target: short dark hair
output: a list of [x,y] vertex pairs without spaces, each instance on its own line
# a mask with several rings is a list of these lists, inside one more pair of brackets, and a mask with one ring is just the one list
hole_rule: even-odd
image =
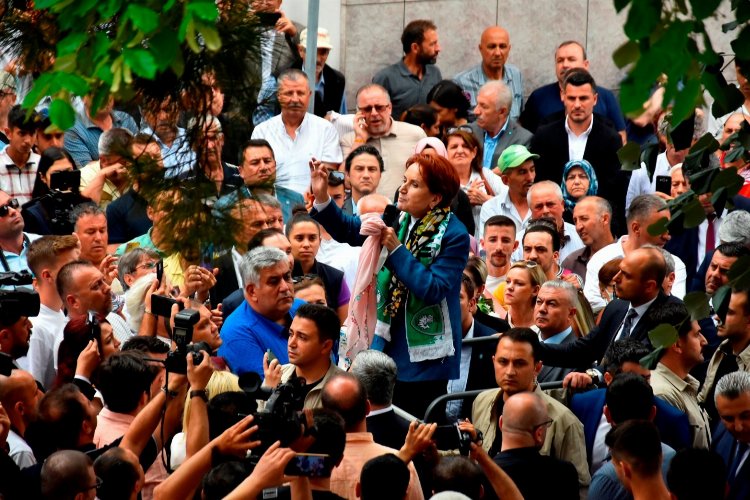
[[641,281],[642,283],[648,280],[654,280],[660,288],[666,276],[666,259],[661,249],[657,247],[658,248],[652,248],[638,249],[648,251],[653,255],[643,265],[640,270],[641,272]]
[[541,349],[538,334],[529,328],[523,327],[514,327],[504,333],[501,339],[507,339],[514,342],[527,343],[532,347],[533,358],[535,362],[541,360]]
[[120,350],[123,352],[130,351],[137,351],[145,354],[149,353],[160,354],[164,354],[170,352],[170,346],[164,342],[155,337],[139,335],[130,338],[123,343]]
[[724,498],[727,471],[723,459],[716,452],[705,449],[688,448],[678,451],[671,461],[666,478],[668,489],[675,495],[678,500],[695,500],[718,499]]
[[97,498],[104,500],[127,500],[131,498],[131,494],[134,490],[136,484],[140,477],[139,471],[133,463],[127,460],[125,449],[118,447],[112,447],[96,459],[94,463],[94,469],[96,476],[102,480],[101,486],[97,490]]
[[218,465],[212,468],[204,477],[202,481],[202,492],[204,500],[219,500],[224,498],[230,494],[251,472],[246,463],[240,461],[232,460]]
[[722,243],[716,247],[716,251],[720,253],[726,257],[735,257],[737,258],[745,256],[750,255],[750,250],[744,244],[736,242],[731,242],[729,243]]
[[315,428],[315,440],[311,446],[307,449],[307,453],[328,454],[334,465],[338,463],[343,456],[346,443],[346,437],[345,424],[343,418],[336,412],[332,410],[324,408],[314,408],[312,412],[313,423]]
[[471,278],[464,273],[461,279],[462,288],[465,289],[467,295],[470,299],[475,296],[476,290],[473,282]]
[[652,476],[660,473],[662,454],[661,442],[658,430],[652,422],[642,419],[628,421],[611,429],[606,435],[605,443],[610,449],[613,457],[627,462],[637,474],[644,476]]
[[436,102],[439,106],[450,109],[456,109],[456,118],[468,118],[468,114],[470,102],[463,88],[451,80],[442,80],[432,87],[428,93],[426,99],[427,103]]
[[404,111],[400,121],[418,126],[424,125],[425,127],[430,128],[437,122],[437,113],[431,106],[424,104],[412,106]]
[[745,315],[750,315],[750,288],[742,287],[732,287],[731,293],[732,295],[737,294],[745,294],[746,298],[744,306],[743,311]]
[[[335,411],[344,419],[345,424],[345,428],[349,433],[358,424],[366,418],[367,410],[367,392],[364,385],[354,374],[347,372],[342,372],[334,375],[328,380],[323,388],[321,397],[322,407]],[[332,395],[328,389],[331,384],[338,379],[346,379],[352,382],[355,386],[355,390],[352,394],[348,394],[343,397],[340,395]]]
[[639,363],[642,358],[649,354],[650,350],[644,344],[637,340],[628,338],[629,339],[618,340],[609,345],[602,361],[602,367],[614,377],[622,372],[622,368],[625,362]]
[[645,378],[634,373],[623,373],[616,375],[606,390],[605,401],[614,424],[618,425],[628,420],[645,420],[649,419],[654,402],[653,390]]
[[579,42],[574,40],[566,40],[559,44],[556,50],[556,52],[561,48],[570,45],[575,45],[579,47],[581,49],[582,53],[582,57],[584,61],[587,60],[587,55],[585,47]]
[[408,54],[411,50],[411,45],[414,43],[421,44],[424,40],[426,31],[437,29],[436,25],[430,20],[415,20],[408,23],[402,32],[401,41],[404,54]]
[[69,383],[47,392],[39,402],[38,410],[39,420],[37,424],[41,424],[38,428],[46,438],[45,444],[53,450],[58,449],[77,449],[82,425],[87,416],[85,409],[78,398],[80,391],[76,385]]
[[508,227],[512,227],[514,230],[514,232],[518,230],[514,221],[508,217],[503,215],[494,215],[489,218],[485,221],[484,228],[485,233],[487,228],[493,226]]
[[285,236],[283,232],[276,228],[267,228],[260,231],[253,236],[250,240],[248,244],[247,252],[249,252],[257,247],[264,246],[263,241],[267,238],[274,236],[279,235]]
[[318,339],[320,343],[330,339],[334,345],[340,336],[341,322],[336,312],[332,309],[324,305],[318,304],[306,304],[299,307],[295,313],[295,317],[306,319],[314,322],[318,331]]
[[683,302],[667,302],[658,308],[654,309],[652,317],[655,324],[668,324],[673,326],[677,329],[679,337],[683,337],[691,331],[692,325],[690,314]]
[[585,68],[572,68],[567,70],[563,78],[563,92],[569,84],[576,87],[580,87],[584,85],[591,85],[593,93],[597,94],[597,87],[594,79],[590,73]]
[[435,493],[446,491],[455,491],[463,494],[471,498],[480,498],[482,485],[483,472],[477,463],[467,457],[461,456],[443,456],[433,470],[433,482],[432,486]]
[[549,234],[552,241],[552,249],[554,253],[560,250],[561,240],[559,232],[548,224],[543,222],[548,218],[541,218],[530,224],[526,230],[522,239],[522,246],[528,233],[539,232]]
[[298,212],[293,210],[293,215],[290,221],[288,221],[285,230],[285,234],[288,239],[294,227],[298,224],[307,222],[312,223],[318,228],[318,232],[320,233],[320,223],[314,219],[304,210]]
[[107,407],[115,413],[130,413],[136,409],[144,393],[150,395],[151,385],[157,375],[154,368],[145,362],[143,354],[138,351],[117,352],[104,360],[100,366],[97,387],[102,394]]
[[36,112],[32,110],[30,115],[27,120],[27,111],[23,109],[21,105],[17,104],[10,109],[8,116],[8,127],[18,129],[24,132],[35,134],[36,128]]
[[405,496],[410,480],[410,472],[405,462],[392,453],[388,453],[368,460],[362,467],[360,476],[361,494],[361,500],[401,499]]
[[89,468],[92,464],[90,457],[86,454],[77,450],[67,449],[55,452],[43,463],[40,473],[40,486],[42,497],[57,500],[73,500],[80,493],[87,490],[90,485],[88,482],[90,477]]
[[210,399],[207,406],[207,410],[209,422],[209,436],[212,440],[220,435],[226,430],[237,423],[242,419],[239,415],[246,415],[254,413],[257,409],[257,403],[244,392],[240,391],[231,391],[218,394]]
[[357,157],[364,154],[368,154],[373,156],[377,159],[379,166],[380,172],[384,172],[384,162],[382,157],[380,153],[374,146],[367,144],[363,144],[350,152],[345,161],[345,170],[347,173],[350,172],[351,166],[352,161]]
[[240,165],[244,162],[244,155],[246,150],[250,148],[266,148],[270,150],[272,157],[275,161],[275,154],[271,145],[266,139],[251,139],[246,141],[240,151],[238,161]]

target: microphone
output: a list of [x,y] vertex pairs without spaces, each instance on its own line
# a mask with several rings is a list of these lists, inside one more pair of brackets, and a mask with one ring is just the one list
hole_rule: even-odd
[[387,227],[393,227],[398,220],[401,212],[396,205],[390,204],[385,207],[382,219]]

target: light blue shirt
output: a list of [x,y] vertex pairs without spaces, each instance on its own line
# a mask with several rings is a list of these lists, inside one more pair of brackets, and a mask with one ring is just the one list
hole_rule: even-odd
[[483,161],[483,168],[493,169],[494,165],[492,165],[492,161],[493,155],[500,138],[504,133],[508,127],[509,119],[506,119],[505,123],[500,131],[496,136],[492,137],[491,138],[487,132],[485,132],[484,146]]
[[540,336],[540,342],[547,344],[560,344],[572,331],[572,327],[568,327],[568,328],[561,332],[552,336],[545,340]]
[[[510,118],[514,120],[518,119],[523,109],[524,87],[523,77],[519,69],[515,65],[505,63],[502,82],[511,89],[512,101],[510,113]],[[484,72],[481,64],[457,74],[454,80],[463,90],[469,94],[472,111],[476,105],[476,98],[480,88],[490,80]]]
[[186,134],[186,130],[178,127],[176,136],[171,146],[167,146],[153,131],[147,124],[142,129],[142,133],[151,135],[160,147],[165,170],[165,177],[169,178],[176,177],[189,172],[196,161],[195,153],[191,148]]

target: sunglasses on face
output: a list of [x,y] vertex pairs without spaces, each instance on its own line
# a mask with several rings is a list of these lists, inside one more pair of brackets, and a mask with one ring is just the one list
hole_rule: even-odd
[[8,215],[10,207],[16,210],[21,206],[16,198],[12,198],[4,205],[0,206],[0,217],[4,217]]
[[375,105],[373,106],[368,106],[360,107],[359,110],[360,111],[366,114],[367,114],[371,113],[374,109],[377,113],[381,113],[385,111],[388,107],[388,105]]

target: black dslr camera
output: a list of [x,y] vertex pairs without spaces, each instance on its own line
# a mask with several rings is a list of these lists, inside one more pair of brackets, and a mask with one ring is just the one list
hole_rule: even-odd
[[[32,285],[33,277],[27,270],[19,273],[11,272],[0,273],[0,287],[14,287],[10,289],[0,289],[0,323],[5,326],[13,324],[22,317],[34,317],[39,314],[40,306],[40,299],[37,292],[29,288],[15,288],[19,286]],[[15,367],[12,356],[0,352],[0,375],[8,376]]]
[[169,352],[164,363],[167,372],[182,374],[187,374],[187,362],[186,357],[189,352],[192,355],[194,364],[197,365],[201,363],[203,359],[202,350],[210,353],[212,348],[205,342],[199,342],[192,345],[193,328],[200,318],[199,311],[192,309],[186,309],[181,311],[175,316],[173,333],[172,338],[176,346],[175,350]]
[[276,440],[280,441],[282,446],[287,446],[301,436],[310,434],[310,429],[305,415],[302,411],[306,394],[304,390],[306,382],[304,378],[294,376],[287,381],[273,389],[263,388],[259,376],[251,371],[240,376],[239,383],[243,391],[247,393],[249,397],[266,401],[264,410],[256,412],[254,422],[259,427],[253,438],[261,441],[261,445],[253,451],[253,455],[261,456]]
[[434,434],[433,439],[438,450],[453,450],[458,449],[461,455],[468,456],[470,451],[470,447],[472,440],[469,432],[460,430],[458,422],[451,424],[438,426]]

